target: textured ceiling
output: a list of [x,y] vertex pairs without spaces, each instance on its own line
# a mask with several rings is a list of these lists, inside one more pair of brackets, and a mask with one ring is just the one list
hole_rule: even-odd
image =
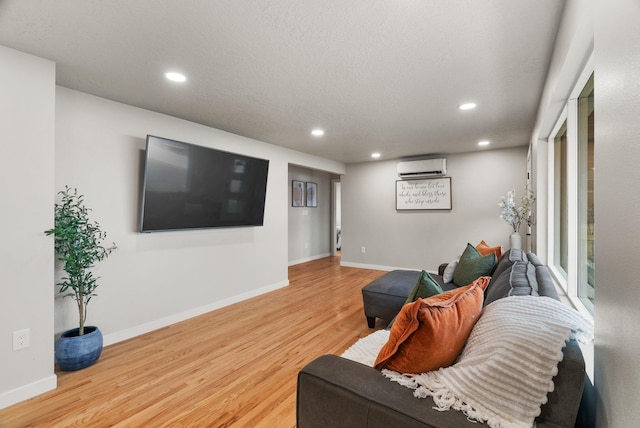
[[[259,140],[346,163],[368,161],[373,150],[388,159],[435,153],[443,154],[478,150],[477,141],[489,138],[494,149],[528,144],[564,1],[558,0],[226,0],[194,1],[156,0],[0,0],[0,44],[57,62],[58,85],[196,122]],[[167,82],[162,75],[169,70],[182,71],[189,79],[184,85]],[[476,101],[478,109],[461,113],[456,107],[464,101]],[[323,138],[311,137],[310,130],[319,126],[327,132]]]

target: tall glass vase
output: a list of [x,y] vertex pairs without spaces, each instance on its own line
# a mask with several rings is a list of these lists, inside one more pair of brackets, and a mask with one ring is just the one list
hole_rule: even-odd
[[522,236],[517,232],[515,232],[510,235],[510,245],[511,249],[518,249],[522,250]]

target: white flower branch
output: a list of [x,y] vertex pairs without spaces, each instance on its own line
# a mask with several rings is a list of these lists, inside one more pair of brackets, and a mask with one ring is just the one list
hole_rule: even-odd
[[516,193],[514,189],[513,189],[508,192],[506,197],[501,197],[501,201],[498,205],[503,209],[499,217],[505,221],[510,225],[511,225],[515,233],[519,232],[520,226],[523,222],[530,226],[534,223],[533,206],[535,202],[534,192],[527,187],[525,189],[525,194],[521,199],[522,205],[517,208],[515,201]]

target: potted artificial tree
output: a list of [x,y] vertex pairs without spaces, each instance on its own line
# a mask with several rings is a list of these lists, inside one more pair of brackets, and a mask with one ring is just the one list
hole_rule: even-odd
[[85,326],[87,315],[87,306],[99,283],[90,270],[95,262],[103,260],[116,248],[115,243],[110,247],[104,247],[101,243],[106,237],[106,233],[101,230],[99,224],[89,219],[89,209],[84,205],[83,196],[66,185],[64,190],[59,192],[62,201],[55,204],[55,222],[53,228],[45,231],[45,235],[54,235],[55,249],[67,275],[59,284],[61,293],[74,299],[77,305],[79,317],[79,327],[64,332],[55,344],[55,358],[61,370],[69,371],[82,369],[96,362],[102,352],[102,334],[96,326]]

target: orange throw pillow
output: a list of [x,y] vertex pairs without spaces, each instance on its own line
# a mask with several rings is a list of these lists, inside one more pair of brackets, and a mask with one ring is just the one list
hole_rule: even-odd
[[484,256],[488,255],[492,253],[495,253],[498,261],[499,262],[502,256],[502,248],[501,246],[491,247],[483,240],[476,246],[476,248],[480,254]]
[[491,277],[480,277],[471,284],[440,294],[405,305],[397,316],[390,333],[389,340],[381,349],[374,364],[375,369],[387,369],[403,373],[423,373],[452,365],[465,345],[467,339],[481,312],[485,290]]

